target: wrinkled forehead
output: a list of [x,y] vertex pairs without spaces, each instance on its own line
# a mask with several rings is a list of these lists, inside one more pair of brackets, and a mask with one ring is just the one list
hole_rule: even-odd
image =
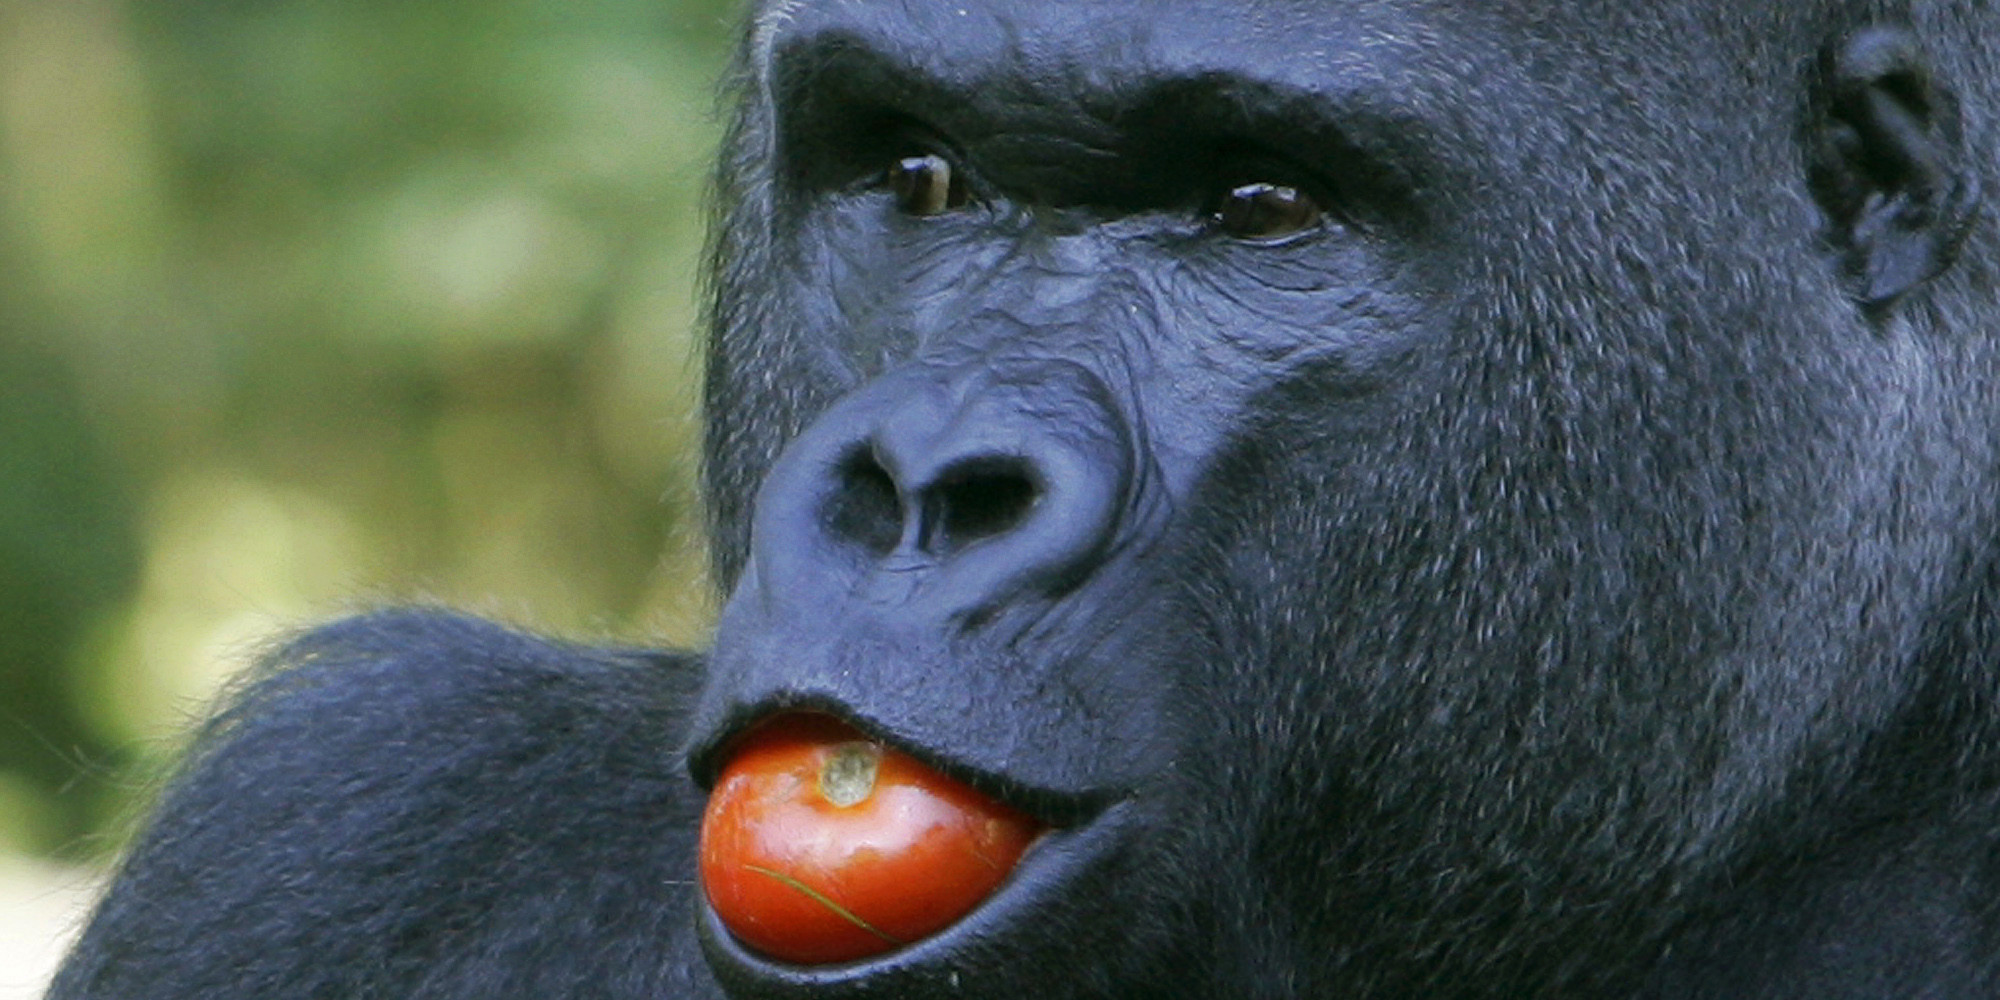
[[902,0],[772,0],[755,15],[758,55],[781,57],[792,46],[835,38],[893,57],[935,78],[962,82],[1111,80],[1141,83],[1164,76],[1228,73],[1308,89],[1346,81],[1375,79],[1394,86],[1436,81],[1476,84],[1517,76],[1551,79],[1567,74],[1589,76],[1592,66],[1631,72],[1662,63],[1683,71],[1688,63],[1670,53],[1714,51],[1767,16],[1755,3],[1706,12],[1701,4],[1559,3],[1528,0],[1179,0],[1064,0],[1058,4],[983,0],[913,3]]
[[1086,0],[1039,4],[983,2],[905,3],[892,0],[798,0],[768,7],[758,21],[759,50],[773,70],[841,48],[864,51],[942,85],[978,94],[996,87],[1008,97],[1058,99],[1101,91],[1130,91],[1177,79],[1224,75],[1308,90],[1372,79],[1394,80],[1402,67],[1421,65],[1424,52],[1455,48],[1420,11],[1393,4],[1358,4],[1330,18],[1320,5],[1280,2],[1223,3],[1216,0],[1149,0],[1144,5]]

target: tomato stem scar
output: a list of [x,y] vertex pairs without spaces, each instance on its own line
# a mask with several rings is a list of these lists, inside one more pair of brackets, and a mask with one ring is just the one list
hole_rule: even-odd
[[893,945],[900,946],[908,943],[881,930],[826,896],[793,877],[777,871],[760,866],[746,863],[742,867],[749,871],[772,878],[805,895],[847,921]]
[[851,807],[868,799],[874,793],[881,753],[880,748],[865,742],[849,742],[835,746],[820,770],[818,786],[820,794],[829,802],[838,807]]

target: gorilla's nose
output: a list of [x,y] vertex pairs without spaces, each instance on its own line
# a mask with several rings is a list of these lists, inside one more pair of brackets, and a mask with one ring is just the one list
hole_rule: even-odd
[[950,616],[974,614],[1015,598],[1060,594],[1089,574],[1115,540],[1132,485],[1134,458],[1129,426],[1101,379],[1079,364],[1043,361],[1010,366],[988,365],[956,378],[922,366],[885,376],[840,402],[800,437],[775,468],[760,499],[754,547],[764,586],[827,583],[829,575],[847,584],[847,592],[886,603],[935,602]]

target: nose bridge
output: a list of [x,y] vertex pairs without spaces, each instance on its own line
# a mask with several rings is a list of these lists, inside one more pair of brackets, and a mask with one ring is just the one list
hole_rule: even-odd
[[1131,507],[1135,460],[1129,421],[1103,378],[1079,360],[1037,356],[1036,352],[981,350],[948,362],[935,354],[889,371],[841,400],[802,434],[778,461],[759,499],[753,548],[760,589],[778,602],[837,593],[877,605],[922,605],[946,620],[969,621],[1005,602],[1055,596],[1089,574],[1121,532],[1122,513]]
[[952,366],[927,365],[905,377],[885,379],[869,435],[890,474],[909,484],[924,484],[948,475],[951,467],[986,457],[1024,456],[1054,448],[1091,453],[1104,460],[1129,451],[1128,419],[1100,376],[1075,359],[988,357]]
[[1035,368],[1044,359],[1076,358],[1078,351],[1090,350],[1106,328],[1144,289],[1134,288],[1116,259],[1121,248],[1077,212],[1045,206],[998,223],[1010,237],[1001,253],[968,272],[956,274],[945,298],[951,307],[933,315],[912,317],[922,347],[919,361],[954,367],[990,367],[997,370]]

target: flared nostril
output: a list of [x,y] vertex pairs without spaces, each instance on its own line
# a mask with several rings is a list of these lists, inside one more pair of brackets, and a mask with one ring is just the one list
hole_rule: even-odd
[[1008,533],[1021,525],[1036,507],[1042,491],[1028,465],[1021,459],[1008,457],[971,459],[947,468],[934,484],[922,491],[920,505],[923,522],[918,536],[923,550],[942,559],[982,540]]
[[825,526],[835,539],[861,548],[876,558],[884,557],[896,548],[902,536],[905,519],[896,482],[868,447],[858,447],[849,452],[836,467],[836,486],[827,497],[823,513]]
[[[836,487],[826,495],[822,521],[834,539],[881,559],[909,541],[931,558],[945,559],[980,541],[1007,533],[1023,525],[1038,503],[1042,490],[1027,461],[1014,457],[983,457],[958,462],[941,471],[933,481],[906,491],[878,458],[875,447],[854,447],[835,467]],[[905,509],[904,496],[914,493],[914,509]]]

